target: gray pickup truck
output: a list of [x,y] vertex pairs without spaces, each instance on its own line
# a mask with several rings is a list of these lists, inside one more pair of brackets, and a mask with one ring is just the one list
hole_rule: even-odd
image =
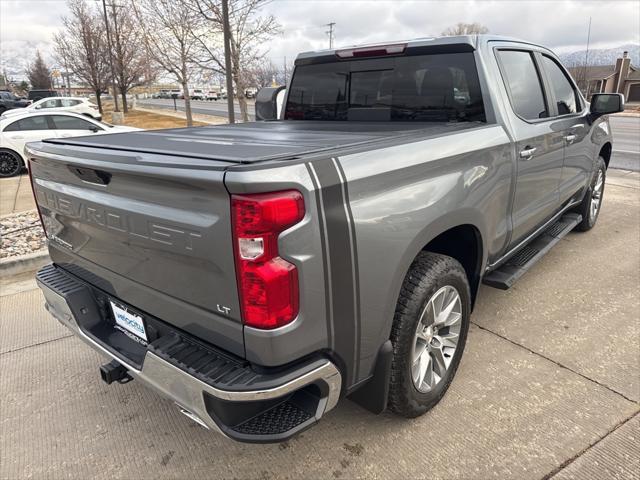
[[27,145],[31,179],[53,263],[36,274],[50,314],[111,360],[99,369],[106,383],[138,380],[169,397],[186,416],[237,441],[279,442],[316,423],[345,396],[374,412],[389,410],[413,418],[432,408],[443,397],[460,363],[479,284],[507,289],[569,231],[592,229],[599,215],[612,141],[607,115],[624,109],[621,95],[597,94],[587,103],[555,55],[546,48],[517,40],[490,36],[458,36],[299,54],[280,117],[276,118],[276,92],[259,93],[257,107],[263,122],[49,140]]

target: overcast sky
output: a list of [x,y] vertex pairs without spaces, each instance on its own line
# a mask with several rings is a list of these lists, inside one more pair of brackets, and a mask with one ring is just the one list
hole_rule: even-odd
[[[328,47],[327,23],[334,22],[336,47],[360,43],[404,39],[436,35],[449,26],[459,22],[478,22],[488,27],[491,33],[513,36],[541,43],[560,52],[585,49],[589,19],[592,16],[591,47],[613,47],[629,43],[640,43],[640,1],[600,0],[596,1],[554,0],[522,1],[495,0],[426,1],[274,0],[263,9],[277,17],[284,32],[270,44],[270,56],[274,62],[282,62],[285,56],[292,60],[297,52]],[[52,35],[61,25],[60,17],[67,12],[65,0],[0,0],[0,64],[11,72],[22,70],[21,62],[32,57],[37,47],[49,58],[52,50]]]

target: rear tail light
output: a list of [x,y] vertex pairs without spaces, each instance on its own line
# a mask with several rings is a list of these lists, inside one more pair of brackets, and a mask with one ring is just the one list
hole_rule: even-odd
[[304,201],[300,192],[294,190],[277,192],[245,195],[232,195],[231,201],[234,249],[238,287],[243,321],[248,326],[264,329],[272,329],[288,324],[297,317],[299,306],[299,288],[297,267],[279,256],[278,245],[278,237],[281,232],[301,221],[305,214]]

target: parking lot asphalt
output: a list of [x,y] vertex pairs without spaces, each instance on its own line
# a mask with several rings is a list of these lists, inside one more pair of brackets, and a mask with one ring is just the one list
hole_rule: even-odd
[[104,385],[97,372],[103,359],[54,320],[42,309],[43,298],[31,279],[19,278],[11,285],[0,285],[0,478],[183,478],[201,476],[208,478],[518,478],[640,479],[640,174],[610,171],[599,223],[590,233],[571,233],[508,292],[482,287],[474,314],[464,357],[452,387],[439,405],[422,417],[407,421],[387,412],[376,417],[345,399],[316,426],[286,443],[271,445],[239,444],[204,429],[179,413],[173,404],[134,381],[125,385]]

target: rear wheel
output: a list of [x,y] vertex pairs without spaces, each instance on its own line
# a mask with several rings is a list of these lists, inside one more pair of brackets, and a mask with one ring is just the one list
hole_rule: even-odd
[[454,377],[464,349],[469,325],[470,309],[470,291],[466,274],[459,262],[450,257],[433,253],[423,252],[417,257],[405,279],[395,313],[391,337],[393,352],[388,408],[400,415],[407,417],[419,416],[435,406],[445,393]]
[[20,173],[23,167],[23,162],[19,155],[13,151],[7,150],[0,150],[0,178],[12,177]]
[[606,165],[603,158],[599,156],[597,164],[597,168],[592,179],[589,189],[585,195],[582,202],[576,210],[576,211],[582,215],[582,222],[575,227],[576,231],[587,231],[594,227],[600,213],[603,198],[606,176]]

